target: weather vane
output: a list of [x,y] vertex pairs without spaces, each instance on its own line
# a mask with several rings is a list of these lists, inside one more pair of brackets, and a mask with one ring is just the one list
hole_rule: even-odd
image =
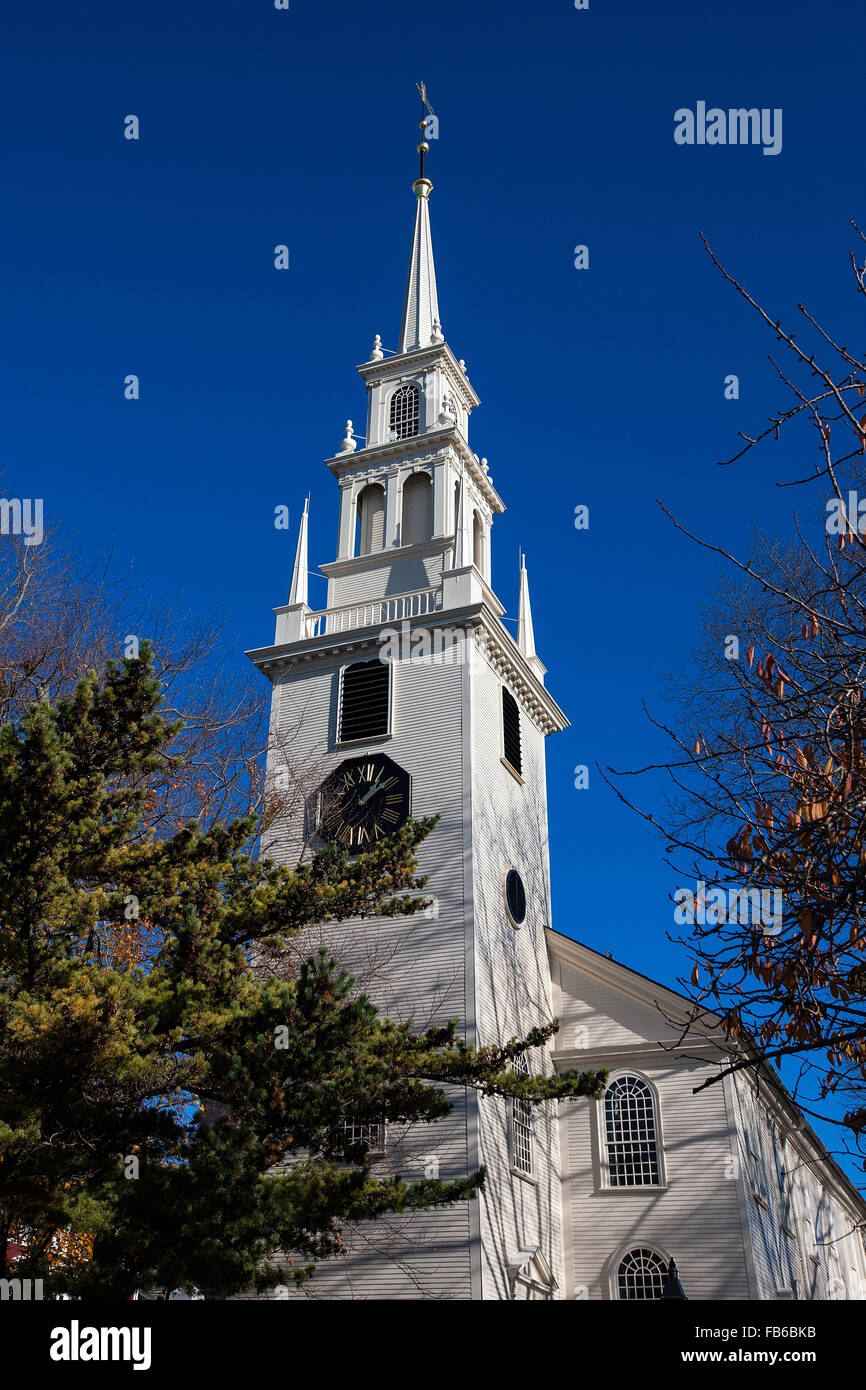
[[[419,124],[424,137],[429,133],[433,139],[438,135],[438,119],[427,94],[426,84],[422,81],[415,84],[422,98],[422,118]],[[420,155],[420,177],[425,178],[425,158],[430,148],[426,138],[422,138],[422,140],[417,147]]]

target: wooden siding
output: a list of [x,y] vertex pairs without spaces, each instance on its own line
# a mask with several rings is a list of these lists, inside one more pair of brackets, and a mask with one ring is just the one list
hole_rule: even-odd
[[[501,762],[501,677],[477,654],[470,672],[472,687],[472,816],[475,925],[475,986],[479,1042],[497,1044],[552,1020],[553,1012],[544,928],[549,921],[549,886],[546,811],[544,737],[520,708],[524,786]],[[534,1109],[534,1182],[513,1174],[509,1162],[509,1106],[504,1100],[483,1100],[480,1104],[480,1153],[488,1174],[482,1205],[482,1297],[504,1300],[512,1296],[506,1265],[522,1250],[540,1247],[553,1272],[561,1298],[563,1279],[557,1106],[551,1102]],[[517,868],[526,887],[527,911],[525,922],[515,929],[505,911],[504,874],[509,865]],[[530,1069],[548,1074],[553,1070],[549,1048],[530,1053]]]

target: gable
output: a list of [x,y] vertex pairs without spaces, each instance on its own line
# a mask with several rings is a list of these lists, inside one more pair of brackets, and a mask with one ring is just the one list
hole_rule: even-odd
[[679,1024],[687,1017],[688,1001],[667,988],[554,933],[548,932],[548,951],[555,994],[554,1006],[562,1025],[555,1044],[556,1051],[588,1050],[592,1052],[636,1048],[643,1045],[672,1042],[680,1032]]

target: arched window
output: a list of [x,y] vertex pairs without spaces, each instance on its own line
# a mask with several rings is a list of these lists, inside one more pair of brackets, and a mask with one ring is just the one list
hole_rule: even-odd
[[503,686],[502,691],[503,753],[505,760],[516,773],[522,775],[522,764],[519,709],[516,701],[509,690]]
[[390,732],[391,698],[391,668],[389,663],[376,660],[353,664],[343,669],[339,704],[338,741],[343,742],[385,736]]
[[480,573],[486,577],[485,570],[484,524],[477,510],[473,513],[473,563]]
[[384,544],[385,497],[384,489],[380,485],[372,484],[364,488],[358,496],[357,509],[359,532],[359,541],[358,554],[364,555],[382,551]]
[[397,388],[391,399],[390,408],[390,431],[399,439],[416,436],[419,432],[419,393],[417,386],[405,384]]
[[617,1271],[617,1291],[619,1300],[661,1300],[667,1268],[665,1260],[655,1251],[646,1247],[638,1247],[627,1252],[620,1262]]
[[635,1075],[625,1075],[612,1080],[604,1095],[604,1121],[608,1176],[608,1186],[614,1187],[660,1186],[660,1171],[657,1135],[657,1121],[652,1090],[645,1080]]
[[427,472],[418,472],[411,475],[404,484],[402,491],[402,511],[401,544],[408,545],[430,539],[432,532],[432,479]]

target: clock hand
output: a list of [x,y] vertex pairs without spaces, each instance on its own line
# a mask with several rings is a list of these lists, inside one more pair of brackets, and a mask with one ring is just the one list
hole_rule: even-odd
[[397,778],[392,776],[389,780],[383,783],[374,783],[359,799],[359,804],[364,804],[375,794],[385,790],[392,785],[396,783]]

